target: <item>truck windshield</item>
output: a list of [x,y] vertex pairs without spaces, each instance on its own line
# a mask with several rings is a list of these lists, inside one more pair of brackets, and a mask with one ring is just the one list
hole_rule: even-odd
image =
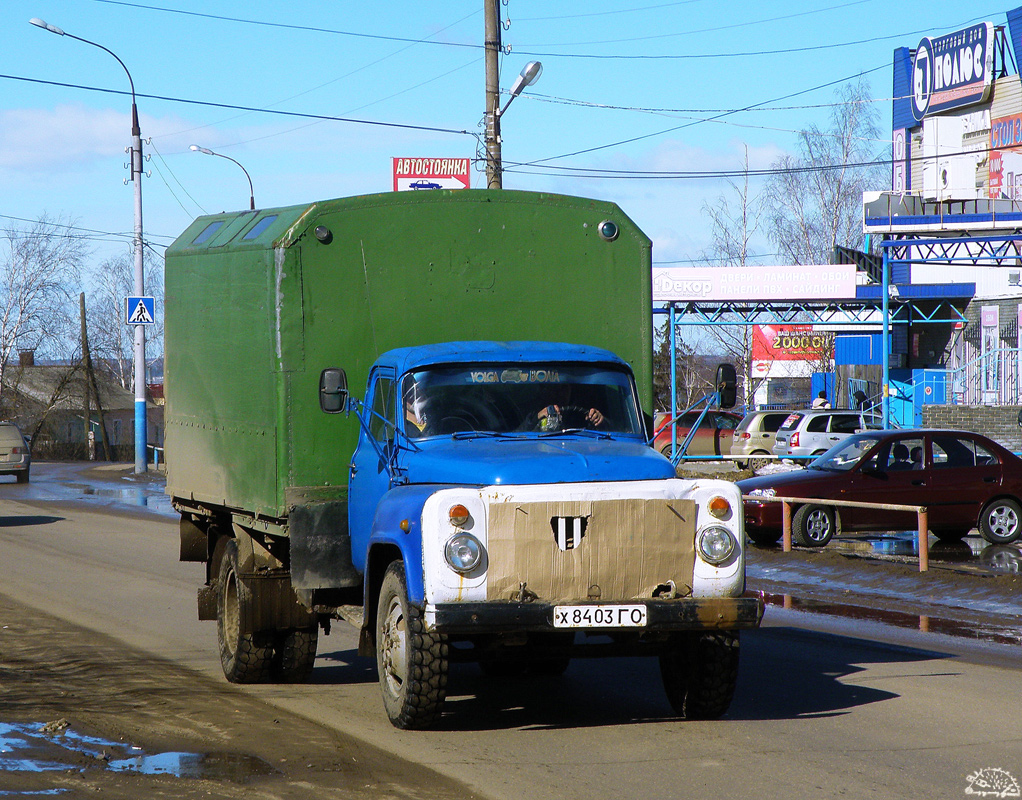
[[641,436],[643,429],[633,380],[627,371],[599,365],[525,364],[468,364],[433,368],[406,374],[402,382],[404,432],[411,438],[475,431],[505,434],[581,429]]

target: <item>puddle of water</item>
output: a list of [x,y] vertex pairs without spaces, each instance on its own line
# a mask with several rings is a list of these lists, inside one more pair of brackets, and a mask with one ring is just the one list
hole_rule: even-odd
[[105,769],[115,772],[148,775],[167,775],[183,778],[199,778],[244,784],[254,777],[276,774],[277,770],[260,758],[238,753],[204,753],[170,752],[145,755],[138,746],[83,735],[68,727],[65,720],[50,723],[0,723],[0,771],[44,772],[91,768]]
[[164,492],[164,481],[155,481],[135,484],[119,485],[115,483],[88,483],[72,480],[63,480],[59,478],[48,483],[46,488],[51,496],[75,499],[140,507],[159,513],[176,516],[169,497]]
[[235,753],[212,753],[200,754],[181,752],[167,752],[111,762],[106,766],[113,772],[131,772],[148,775],[167,774],[185,778],[203,778],[213,780],[225,780],[237,783],[245,783],[250,777],[275,774],[276,770],[266,762],[253,757]]
[[796,596],[765,593],[760,593],[766,605],[791,610],[839,617],[852,620],[874,622],[927,633],[939,634],[997,644],[1022,645],[1022,627],[1007,627],[955,620],[937,617],[802,598]]
[[[969,536],[960,541],[942,542],[930,538],[928,550],[930,562],[956,564],[971,564],[983,567],[993,572],[1017,574],[1022,573],[1022,548],[1015,544],[1005,545],[989,544],[979,536]],[[915,531],[880,535],[860,534],[837,537],[828,544],[828,549],[848,553],[863,554],[879,560],[891,560],[918,559],[918,544],[917,535]]]
[[173,513],[170,498],[162,492],[162,486],[155,491],[149,486],[135,486],[104,488],[88,485],[64,484],[79,491],[86,498],[93,497],[102,500],[109,500],[130,505],[143,507],[156,511],[168,513]]

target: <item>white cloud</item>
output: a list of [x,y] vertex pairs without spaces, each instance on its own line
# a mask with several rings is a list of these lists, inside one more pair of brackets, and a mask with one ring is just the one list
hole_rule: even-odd
[[0,167],[14,171],[49,171],[55,167],[84,166],[99,159],[108,159],[124,149],[130,141],[130,121],[127,114],[119,114],[111,110],[94,110],[78,104],[60,106],[50,109],[15,109],[0,112]]

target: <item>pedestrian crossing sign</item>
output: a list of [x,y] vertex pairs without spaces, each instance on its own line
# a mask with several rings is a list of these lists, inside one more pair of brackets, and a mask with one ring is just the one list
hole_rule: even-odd
[[153,297],[149,296],[128,296],[126,299],[126,324],[131,325],[151,325],[155,324],[155,301]]

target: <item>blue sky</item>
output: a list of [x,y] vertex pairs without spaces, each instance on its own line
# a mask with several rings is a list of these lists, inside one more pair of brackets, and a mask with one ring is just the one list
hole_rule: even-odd
[[[484,104],[483,2],[374,3],[153,0],[4,0],[0,11],[0,216],[27,219],[63,216],[96,235],[96,259],[128,250],[133,221],[132,189],[123,183],[130,126],[126,76],[115,60],[98,48],[30,26],[32,16],[115,51],[134,78],[151,175],[143,184],[145,234],[154,245],[167,245],[198,214],[247,208],[249,188],[243,172],[230,162],[188,151],[193,142],[239,160],[253,177],[257,207],[271,207],[347,195],[390,191],[392,157],[475,157]],[[708,244],[704,203],[713,203],[725,188],[719,177],[679,180],[594,177],[569,170],[707,171],[740,169],[747,146],[751,168],[763,168],[797,146],[797,131],[812,123],[826,128],[838,85],[864,74],[880,110],[881,130],[890,131],[892,50],[915,46],[922,36],[948,33],[982,20],[1001,24],[1011,4],[818,0],[781,3],[641,0],[544,2],[511,0],[500,8],[506,21],[500,83],[506,90],[528,60],[543,61],[544,75],[511,106],[503,120],[504,187],[606,198],[616,201],[653,238],[655,263],[700,258]],[[303,115],[332,116],[373,123],[313,119]],[[473,173],[472,187],[484,186],[483,174]],[[721,116],[721,111],[758,107]]]

